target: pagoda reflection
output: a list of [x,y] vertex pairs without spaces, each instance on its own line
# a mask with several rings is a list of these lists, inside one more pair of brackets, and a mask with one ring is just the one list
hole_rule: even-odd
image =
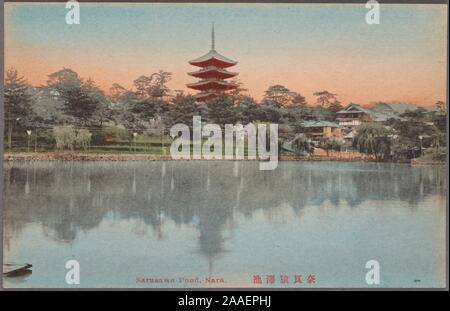
[[239,217],[251,218],[259,211],[275,215],[279,206],[286,206],[301,218],[301,210],[307,206],[320,206],[326,202],[336,207],[343,203],[354,209],[367,200],[378,200],[383,192],[383,200],[401,200],[417,206],[426,196],[441,192],[446,186],[445,172],[438,169],[423,168],[391,169],[389,164],[371,164],[373,169],[361,171],[356,164],[338,163],[328,166],[323,163],[290,164],[281,162],[277,171],[259,171],[257,162],[240,162],[202,161],[188,163],[172,161],[168,162],[90,163],[51,163],[37,162],[5,164],[4,182],[5,186],[5,242],[9,244],[9,238],[20,235],[24,227],[30,223],[40,223],[49,238],[68,243],[74,241],[79,233],[95,229],[106,217],[111,216],[115,219],[136,220],[151,229],[157,239],[163,239],[163,234],[170,235],[170,230],[163,231],[167,220],[179,226],[188,226],[198,231],[197,248],[193,250],[202,255],[211,267],[213,262],[226,252],[226,233],[232,231]]

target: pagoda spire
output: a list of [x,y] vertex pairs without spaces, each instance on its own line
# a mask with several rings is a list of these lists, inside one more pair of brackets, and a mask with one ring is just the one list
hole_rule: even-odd
[[215,50],[215,36],[214,25],[214,21],[212,24],[211,40],[211,50]]

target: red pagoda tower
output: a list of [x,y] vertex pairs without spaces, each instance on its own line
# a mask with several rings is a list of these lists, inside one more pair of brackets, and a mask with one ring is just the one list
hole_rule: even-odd
[[189,61],[189,64],[202,68],[197,71],[188,73],[188,75],[202,79],[195,83],[187,84],[187,87],[201,91],[201,92],[195,95],[197,101],[202,102],[218,97],[226,91],[236,89],[238,85],[224,80],[238,75],[238,73],[227,71],[225,68],[231,67],[237,64],[237,62],[229,59],[218,53],[215,49],[215,40],[214,25],[213,23],[211,37],[211,50],[206,54],[196,59]]

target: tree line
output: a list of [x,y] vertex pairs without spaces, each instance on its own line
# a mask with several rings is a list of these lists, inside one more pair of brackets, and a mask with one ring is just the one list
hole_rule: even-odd
[[[84,79],[71,69],[64,68],[49,75],[45,85],[33,87],[14,69],[7,70],[4,84],[5,104],[5,132],[7,144],[10,149],[14,136],[19,140],[26,130],[40,131],[42,135],[52,129],[67,126],[89,130],[94,133],[106,127],[119,127],[127,130],[130,141],[133,137],[133,133],[164,135],[164,131],[177,123],[191,124],[193,116],[200,115],[204,121],[221,125],[254,122],[270,122],[279,124],[281,141],[294,138],[300,130],[302,122],[306,120],[335,120],[337,111],[344,109],[336,94],[325,90],[314,92],[316,102],[308,103],[303,95],[282,85],[271,85],[265,92],[260,102],[250,96],[240,80],[235,79],[238,88],[225,95],[209,101],[204,104],[196,102],[195,97],[180,90],[172,90],[167,86],[173,74],[162,70],[147,76],[143,75],[134,80],[132,88],[128,89],[115,82],[106,94],[91,78]],[[395,150],[392,144],[394,136],[403,138],[401,144],[415,149],[418,145],[417,138],[411,137],[422,131],[427,143],[432,135],[434,144],[445,145],[445,124],[440,114],[423,109],[404,114],[408,122],[387,121],[388,127],[377,124],[367,124],[359,130],[353,142],[355,147],[364,152],[377,155],[381,152],[383,156],[394,151],[409,157],[413,156],[398,146]],[[333,141],[323,143],[334,149],[340,149]],[[445,112],[445,104],[441,102],[435,104]],[[387,140],[389,148],[385,147]]]

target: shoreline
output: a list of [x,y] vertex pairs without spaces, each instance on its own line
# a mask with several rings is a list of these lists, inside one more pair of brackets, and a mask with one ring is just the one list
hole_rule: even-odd
[[412,159],[411,161],[411,165],[416,166],[445,166],[447,162],[443,161],[434,160],[416,159]]
[[[100,153],[68,152],[12,152],[14,153],[6,152],[3,156],[3,160],[6,162],[21,161],[234,161],[236,160],[200,159],[174,159],[169,155],[141,154],[138,153],[134,154]],[[388,163],[402,163],[414,165],[446,165],[446,162],[414,159],[409,162],[397,162],[381,161],[367,157],[362,157],[348,158],[332,156],[320,156],[298,157],[291,155],[280,155],[278,161],[321,161],[344,162],[365,162]],[[258,159],[254,160],[243,159],[237,161],[259,161]]]

